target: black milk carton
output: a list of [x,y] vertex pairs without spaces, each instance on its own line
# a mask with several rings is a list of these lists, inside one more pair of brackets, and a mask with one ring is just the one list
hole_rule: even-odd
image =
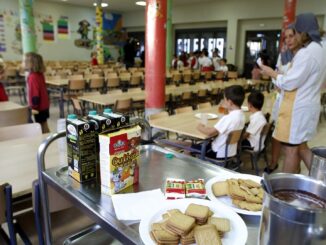
[[97,156],[96,147],[96,143],[95,124],[89,123],[87,121],[79,120],[75,114],[69,114],[66,123],[66,127],[67,137],[66,135],[67,143],[68,169],[69,175],[75,179],[79,182],[82,182],[94,179],[96,178],[96,162]]
[[119,128],[123,126],[129,125],[129,116],[118,113],[113,113],[111,109],[107,108],[103,110],[103,116],[111,120],[112,122],[112,127],[115,128]]

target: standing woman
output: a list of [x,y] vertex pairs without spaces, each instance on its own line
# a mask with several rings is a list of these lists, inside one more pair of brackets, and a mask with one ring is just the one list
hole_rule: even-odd
[[45,68],[42,56],[32,52],[25,54],[24,63],[25,69],[28,73],[27,84],[28,82],[28,93],[29,105],[31,109],[36,111],[34,117],[36,122],[41,124],[42,129],[42,133],[48,133],[49,131],[47,120],[49,117],[49,99],[48,95],[44,76]]
[[[284,43],[283,50],[279,55],[276,67],[278,73],[285,75],[292,66],[293,57],[298,51],[301,47],[301,45],[298,41],[295,35],[296,32],[294,28],[294,25],[290,25],[284,32]],[[277,95],[274,104],[272,112],[272,120],[276,122],[277,127],[283,127],[281,126],[288,123],[283,121],[287,119],[284,117],[278,118],[278,114],[281,103],[286,104],[289,97],[289,92],[281,90],[276,87]],[[278,168],[278,160],[280,155],[281,147],[281,142],[272,136],[272,151],[271,164],[263,170],[270,174]]]
[[[305,13],[297,16],[294,26],[296,33],[296,38],[302,47],[294,57],[291,67],[286,74],[279,74],[270,67],[261,65],[262,73],[270,76],[275,79],[273,82],[277,87],[284,91],[284,97],[279,110],[278,121],[274,134],[274,138],[283,143],[285,150],[285,156],[283,172],[296,173],[299,167],[300,159],[304,161],[309,170],[311,166],[312,154],[306,143],[312,139],[315,133],[319,119],[320,107],[320,88],[326,73],[326,53],[320,42],[321,41],[317,19],[312,13]],[[280,120],[284,121],[281,126]]]

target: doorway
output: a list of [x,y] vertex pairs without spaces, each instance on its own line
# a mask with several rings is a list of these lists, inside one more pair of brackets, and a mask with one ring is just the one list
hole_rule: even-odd
[[281,30],[264,30],[262,31],[247,31],[246,33],[244,65],[244,72],[243,76],[247,78],[251,78],[251,71],[253,67],[254,62],[258,59],[259,55],[262,54],[266,57],[268,61],[268,65],[274,68],[276,64],[279,51],[279,41],[281,33]]

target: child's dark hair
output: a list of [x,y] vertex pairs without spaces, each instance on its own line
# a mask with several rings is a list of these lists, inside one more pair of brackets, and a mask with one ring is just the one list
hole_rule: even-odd
[[264,102],[264,96],[261,92],[257,91],[255,91],[251,93],[250,94],[248,97],[248,103],[249,103],[255,108],[258,110],[261,110],[263,106]]
[[245,92],[242,86],[238,85],[233,85],[226,88],[225,88],[224,92],[225,98],[232,101],[236,106],[241,107],[241,106],[243,103],[245,96]]

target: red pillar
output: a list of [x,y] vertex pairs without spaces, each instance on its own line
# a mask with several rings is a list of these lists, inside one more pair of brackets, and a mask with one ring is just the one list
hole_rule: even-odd
[[166,52],[166,29],[165,29],[167,9],[167,0],[147,0],[146,11],[146,17],[145,15],[146,22],[145,45],[145,89],[146,93],[145,106],[145,114],[148,115],[161,111],[165,108],[165,84],[166,70],[165,66]]
[[288,25],[294,22],[295,21],[296,9],[296,4],[297,0],[284,0],[285,5],[284,6],[283,22],[282,29],[281,37],[280,48],[281,49],[283,45],[284,36],[284,32]]

